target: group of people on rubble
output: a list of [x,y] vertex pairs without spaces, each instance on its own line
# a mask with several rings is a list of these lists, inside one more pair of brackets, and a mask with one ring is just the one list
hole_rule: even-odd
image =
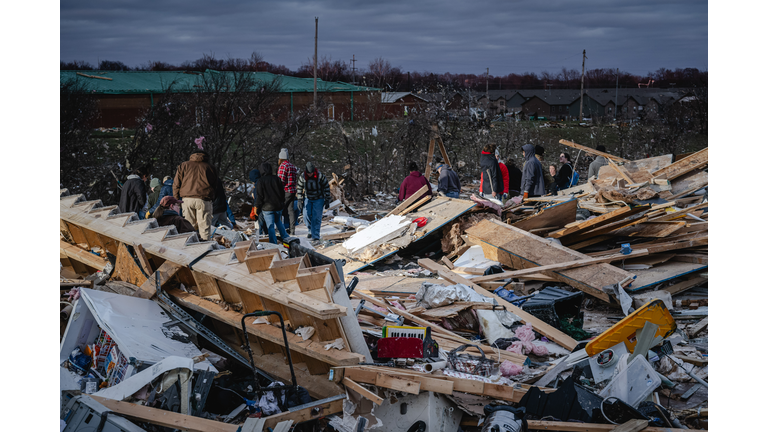
[[[174,177],[165,176],[161,183],[159,178],[151,178],[148,189],[145,184],[151,175],[146,167],[135,169],[127,178],[123,185],[118,207],[121,213],[136,213],[140,219],[154,217],[161,226],[174,225],[178,233],[197,232],[201,240],[210,240],[216,227],[223,226],[232,229],[236,224],[234,216],[229,206],[223,183],[216,168],[210,163],[208,154],[203,150],[194,150],[187,161],[179,164]],[[288,150],[284,148],[279,152],[277,172],[273,174],[272,163],[264,162],[257,168],[251,170],[248,177],[255,184],[250,194],[252,205],[251,220],[257,220],[260,234],[268,233],[270,242],[277,244],[276,230],[283,241],[295,234],[299,214],[304,214],[304,220],[309,230],[307,237],[316,243],[320,241],[320,228],[324,208],[329,209],[331,196],[328,179],[309,161],[301,172],[289,161]]]
[[[567,152],[560,153],[559,160],[561,164],[559,171],[555,165],[549,165],[548,171],[544,171],[541,164],[545,149],[540,145],[527,144],[522,146],[524,162],[522,171],[515,166],[511,158],[504,162],[495,144],[488,144],[482,149],[480,159],[480,180],[479,193],[481,197],[502,202],[511,196],[520,196],[524,199],[551,194],[578,185],[579,173],[574,169],[571,157]],[[441,164],[436,168],[439,174],[437,191],[441,195],[458,199],[461,186],[457,173],[449,166]],[[430,184],[428,179],[421,174],[415,162],[410,162],[408,168],[410,172],[402,182],[399,191],[398,202],[402,202],[425,186]],[[607,158],[598,155],[589,167],[588,178],[597,178],[600,167],[607,165]],[[430,186],[417,201],[433,194]],[[605,146],[599,145],[595,148],[599,152],[605,152]]]

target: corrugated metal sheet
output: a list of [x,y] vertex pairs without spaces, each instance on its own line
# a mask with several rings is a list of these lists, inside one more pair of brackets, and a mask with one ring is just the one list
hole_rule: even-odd
[[[98,94],[134,94],[163,93],[172,84],[175,92],[187,92],[196,90],[195,86],[201,78],[199,73],[188,73],[176,71],[162,72],[134,71],[60,71],[60,83],[73,79],[86,80],[92,92]],[[266,72],[234,72],[252,74],[255,80],[267,83],[279,80],[280,92],[314,92],[313,78],[299,78],[273,74]],[[379,91],[378,88],[362,87],[340,82],[328,82],[317,79],[317,92]],[[232,72],[222,72],[207,70],[204,74],[228,74]]]

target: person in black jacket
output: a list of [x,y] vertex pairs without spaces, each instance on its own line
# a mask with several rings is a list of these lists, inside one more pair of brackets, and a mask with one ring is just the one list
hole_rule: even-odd
[[490,197],[500,199],[504,191],[502,174],[499,168],[497,159],[495,157],[495,152],[496,148],[495,144],[488,144],[482,150],[480,159],[481,179],[482,187],[480,191],[481,195]]
[[137,213],[139,219],[144,219],[144,215],[140,213],[147,201],[147,191],[145,183],[149,175],[142,169],[136,169],[128,176],[126,181],[123,185],[118,207],[121,213],[129,213],[133,212]]
[[180,216],[182,200],[176,200],[171,194],[162,198],[154,211],[153,216],[156,219],[159,226],[175,225],[178,234],[196,231],[190,222]]
[[461,187],[460,181],[456,172],[452,170],[452,168],[444,164],[440,164],[437,168],[439,174],[438,181],[438,193],[444,194],[446,196],[452,198],[459,198]]
[[509,175],[509,196],[516,196],[520,194],[521,185],[522,179],[522,171],[515,166],[514,162],[511,157],[504,163],[507,167]]
[[563,164],[555,177],[555,186],[549,193],[556,194],[558,190],[566,189],[570,187],[571,179],[573,175],[573,169],[570,155],[564,152],[560,154],[560,162]]
[[212,210],[213,216],[211,225],[215,227],[222,225],[230,229],[232,229],[235,223],[233,215],[230,219],[231,210],[229,208],[226,195],[226,192],[223,186],[223,182],[219,179],[215,188],[216,196],[212,203]]
[[258,225],[259,232],[264,233],[268,232],[264,219],[263,214],[261,214],[260,210],[256,205],[256,186],[261,176],[260,172],[256,167],[249,172],[249,178],[254,185],[250,196],[252,200],[252,205],[253,207],[252,212],[251,219],[257,221]]
[[260,167],[261,176],[256,186],[256,200],[255,205],[264,216],[265,223],[267,227],[270,241],[271,243],[278,244],[275,233],[275,227],[276,225],[283,241],[289,237],[283,224],[281,216],[285,200],[284,184],[277,175],[273,174],[271,164],[264,162]]

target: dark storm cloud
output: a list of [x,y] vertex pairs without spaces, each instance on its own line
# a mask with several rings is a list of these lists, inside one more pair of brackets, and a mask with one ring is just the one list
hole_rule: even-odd
[[217,58],[248,58],[253,51],[258,51],[271,63],[284,65],[295,70],[313,54],[314,16],[319,16],[319,55],[347,61],[355,54],[362,69],[374,58],[382,57],[405,70],[481,74],[489,66],[491,75],[581,68],[581,50],[587,50],[587,68],[616,68],[638,74],[662,68],[707,67],[708,9],[705,1],[645,1],[641,3],[597,0],[532,2],[528,1],[411,1],[398,0],[378,2],[334,0],[265,2],[261,1],[85,1],[61,1],[60,56],[63,61],[84,60],[94,64],[100,59],[119,60],[133,67],[151,60],[177,64],[213,52]]

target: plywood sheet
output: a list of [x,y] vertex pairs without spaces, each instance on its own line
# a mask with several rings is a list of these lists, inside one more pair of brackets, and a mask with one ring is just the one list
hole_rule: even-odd
[[638,276],[627,289],[627,291],[638,291],[644,289],[650,288],[660,283],[674,279],[692,273],[700,271],[707,268],[709,266],[696,263],[679,262],[671,261],[655,267],[648,269],[632,271]]

